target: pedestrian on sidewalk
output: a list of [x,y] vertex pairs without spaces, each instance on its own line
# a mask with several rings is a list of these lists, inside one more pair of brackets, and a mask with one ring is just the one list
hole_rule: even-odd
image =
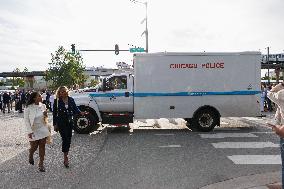
[[277,105],[277,108],[275,116],[275,125],[271,127],[280,138],[280,148],[281,152],[282,170],[282,188],[284,188],[284,83],[280,83],[274,87],[268,92],[267,97],[273,102]]
[[3,101],[2,99],[3,103],[3,113],[5,113],[5,110],[7,106],[8,112],[9,114],[10,112],[10,105],[11,97],[8,92],[4,92],[3,97],[2,95]]
[[2,112],[2,92],[0,92],[0,109]]
[[81,112],[76,105],[74,99],[68,95],[68,89],[66,86],[62,86],[57,89],[56,94],[56,99],[54,100],[53,109],[53,123],[54,129],[57,133],[59,131],[60,135],[62,139],[62,151],[64,154],[64,159],[63,163],[66,168],[70,167],[69,166],[69,162],[68,155],[71,143],[72,132],[73,126],[73,118],[75,114],[79,114],[83,115],[87,113]]
[[45,172],[44,162],[45,154],[45,150],[46,140],[50,133],[46,124],[46,120],[47,116],[46,106],[42,103],[42,99],[41,95],[37,92],[32,92],[29,99],[26,105],[27,107],[24,111],[24,118],[29,141],[30,142],[29,157],[29,163],[33,165],[34,165],[34,154],[38,147],[39,149],[39,157],[40,159],[38,164],[38,168],[40,172]]
[[51,92],[50,101],[50,111],[52,112],[53,111],[53,107],[54,101],[56,97],[55,96],[54,91]]
[[264,112],[265,98],[266,94],[265,87],[262,83],[261,88],[261,93],[260,104],[260,108],[261,112]]

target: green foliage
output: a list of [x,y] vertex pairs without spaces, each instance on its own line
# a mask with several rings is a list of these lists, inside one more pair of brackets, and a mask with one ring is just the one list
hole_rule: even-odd
[[[21,77],[15,77],[17,78],[13,77],[12,81],[12,85],[15,86],[24,87],[25,83],[23,78]],[[21,72],[19,68],[16,68],[12,71],[17,73]],[[24,68],[23,72],[28,72],[28,70],[25,66],[25,70]]]
[[94,87],[100,82],[98,80],[92,79],[91,78],[90,87]]
[[0,86],[4,86],[4,82],[0,81]]
[[51,54],[51,63],[49,63],[49,67],[46,74],[45,80],[48,81],[52,81],[53,84],[52,84],[51,88],[57,88],[57,87],[65,85],[66,86],[71,87],[77,84],[81,85],[85,82],[87,78],[84,74],[85,67],[83,64],[83,60],[79,52],[75,52],[74,54],[66,51],[63,46],[60,46],[58,50],[53,54]]
[[20,87],[24,87],[25,86],[25,82],[23,78],[17,78],[16,80],[16,84]]

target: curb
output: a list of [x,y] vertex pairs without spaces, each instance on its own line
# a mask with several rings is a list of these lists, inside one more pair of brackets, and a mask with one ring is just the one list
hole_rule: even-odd
[[275,172],[269,172],[261,174],[257,174],[245,176],[238,177],[230,179],[220,182],[208,185],[200,188],[201,189],[253,189],[256,187],[260,189],[261,188],[267,188],[266,185],[281,182],[281,172],[279,171]]

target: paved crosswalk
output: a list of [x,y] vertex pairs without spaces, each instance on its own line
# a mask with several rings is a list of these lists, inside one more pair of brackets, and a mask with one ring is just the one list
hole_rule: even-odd
[[[218,150],[223,150],[226,154],[226,149],[233,149],[235,150],[240,149],[243,153],[245,150],[246,154],[239,154],[236,150],[236,155],[228,154],[227,157],[230,160],[235,164],[242,165],[264,165],[281,164],[281,157],[279,154],[275,155],[268,154],[262,153],[264,154],[253,154],[255,151],[255,149],[261,150],[262,149],[266,149],[279,148],[279,143],[274,143],[270,141],[257,141],[256,143],[255,139],[259,139],[258,133],[210,133],[208,134],[199,134],[200,137],[206,139],[210,140],[211,145]],[[227,142],[229,138],[239,138],[239,142],[231,141]],[[269,132],[263,132],[260,134],[272,134]],[[253,139],[254,141],[248,141]]]
[[248,164],[252,165],[265,164],[281,164],[281,159],[280,155],[232,155],[227,157],[236,164]]

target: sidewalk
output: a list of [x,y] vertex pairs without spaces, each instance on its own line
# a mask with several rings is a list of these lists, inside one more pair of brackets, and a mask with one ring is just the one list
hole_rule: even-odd
[[269,172],[267,173],[259,174],[244,176],[231,179],[220,182],[205,186],[199,189],[281,189],[281,172]]

